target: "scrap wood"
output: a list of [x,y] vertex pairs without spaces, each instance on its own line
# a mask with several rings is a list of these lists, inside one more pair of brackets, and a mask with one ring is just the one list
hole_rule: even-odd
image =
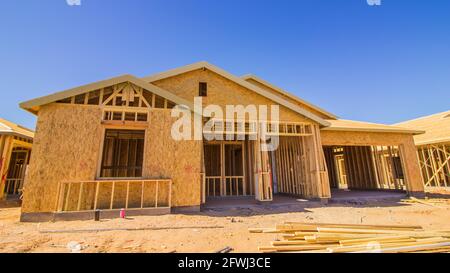
[[406,225],[376,225],[356,224],[352,224],[320,223],[312,223],[292,222],[284,222],[285,225],[298,226],[304,226],[325,227],[341,227],[362,228],[368,228],[389,229],[394,229],[411,230],[422,229],[422,227],[420,226]]
[[434,207],[440,207],[437,205],[441,205],[450,204],[450,200],[448,199],[431,199],[427,198],[423,199],[419,199],[414,197],[410,197],[409,199],[402,199],[401,202],[406,204],[417,203]]
[[[324,253],[379,252],[395,253],[400,252],[450,252],[450,231],[443,230],[437,231],[427,231],[419,226],[394,226],[341,224],[328,224],[292,223],[277,225],[275,229],[271,228],[257,229],[249,229],[250,232],[265,233],[263,232],[277,233],[281,234],[283,239],[279,241],[275,241],[271,242],[271,246],[263,246],[259,247],[260,251],[265,253],[282,252],[307,253]],[[304,229],[300,231],[295,231],[298,229]]]
[[216,253],[228,253],[234,250],[232,249],[234,248],[232,248],[228,246],[224,248],[215,252]]
[[39,230],[40,233],[81,233],[98,232],[119,231],[135,231],[156,230],[161,230],[194,229],[218,229],[225,228],[222,226],[193,226],[175,227],[172,226],[168,227],[154,227],[132,228],[104,228],[82,229],[60,230]]
[[[448,252],[449,249],[450,251],[450,241],[446,242],[444,242],[432,244],[424,244],[408,246],[402,246],[390,248],[382,249],[379,251],[382,253],[397,253],[418,252],[425,252],[432,251],[435,253],[441,253]],[[357,253],[364,253],[364,251],[360,251],[358,252],[354,252]]]

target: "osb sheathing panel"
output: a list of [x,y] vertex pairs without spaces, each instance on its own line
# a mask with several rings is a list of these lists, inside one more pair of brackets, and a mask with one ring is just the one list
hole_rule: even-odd
[[302,108],[322,118],[323,119],[330,119],[331,117],[324,114],[316,110],[309,106],[291,98],[271,88],[252,79],[247,79],[248,82],[259,87],[259,88],[263,89],[283,98],[284,99],[292,103],[297,105]]
[[323,131],[322,129],[321,134],[322,144],[325,146],[368,146],[372,145],[377,146],[400,146],[402,157],[402,161],[404,165],[405,173],[407,180],[407,190],[411,192],[424,192],[424,186],[420,170],[416,147],[414,143],[413,135],[409,134],[387,133],[356,132],[338,131]]
[[73,105],[65,105],[51,104],[42,107],[38,114],[37,129],[33,147],[33,151],[26,181],[22,212],[45,212],[54,211],[58,192],[58,182],[66,180],[72,181],[93,180],[95,176],[102,134],[102,127],[100,123],[101,111],[99,107],[88,107]]
[[[63,104],[51,104],[42,107],[39,113],[36,135],[30,164],[22,209],[23,213],[32,212],[50,212],[55,210],[58,187],[60,181],[87,181],[96,179],[96,175],[104,128],[100,121],[102,113],[100,107]],[[196,206],[200,204],[200,181],[201,141],[174,141],[171,136],[171,128],[174,120],[169,110],[154,110],[150,113],[145,144],[143,174],[144,179],[168,178],[173,180],[172,193],[172,206]],[[93,207],[94,187],[87,185],[83,191],[81,209],[89,209]],[[101,185],[105,189],[100,191],[98,203],[99,208],[109,208],[111,184]],[[123,206],[125,195],[124,185],[116,184],[116,192],[114,208]],[[154,205],[155,189],[153,185],[145,186],[145,207]],[[167,205],[168,189],[162,182],[158,192],[159,206]],[[68,209],[76,209],[79,186],[72,186]],[[135,206],[136,201],[134,197],[140,197],[141,187],[131,186],[130,191],[130,205]]]
[[171,138],[171,127],[176,118],[172,118],[170,111],[160,110],[156,110],[151,112],[149,119],[150,121],[146,136],[146,146],[144,160],[144,169],[143,173],[144,177],[161,178],[168,178],[172,179],[172,206],[196,206],[200,205],[201,199],[200,181],[201,163],[201,155],[202,141],[176,141]]
[[[203,98],[203,104],[205,105],[213,104],[221,106],[225,113],[225,105],[273,105],[277,104],[269,99],[254,92],[244,87],[209,70],[200,69],[157,81],[152,83],[179,96],[189,101],[193,101],[193,99],[199,95],[199,82],[207,82],[208,86],[208,96]],[[313,122],[297,113],[280,105],[280,121],[303,122]],[[270,113],[270,108],[268,112]]]

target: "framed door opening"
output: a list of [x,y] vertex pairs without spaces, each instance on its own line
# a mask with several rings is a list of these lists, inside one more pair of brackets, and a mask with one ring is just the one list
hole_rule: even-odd
[[248,171],[246,152],[246,141],[223,141],[219,142],[205,142],[204,147],[205,181],[206,198],[223,197],[231,197],[250,196],[254,194],[252,185],[246,175]]

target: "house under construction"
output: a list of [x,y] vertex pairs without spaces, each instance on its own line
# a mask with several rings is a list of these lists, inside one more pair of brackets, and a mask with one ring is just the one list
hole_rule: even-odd
[[[78,87],[22,103],[20,107],[38,116],[36,133],[22,208],[21,221],[43,221],[55,219],[90,219],[94,211],[100,209],[105,214],[117,215],[116,210],[125,209],[131,214],[158,214],[184,210],[197,211],[211,200],[234,197],[251,198],[264,202],[273,200],[274,195],[280,195],[325,200],[331,199],[335,189],[401,191],[421,195],[424,190],[413,136],[424,132],[400,127],[339,119],[334,115],[283,90],[253,75],[238,77],[205,61],[142,78],[126,75]],[[214,104],[224,108],[228,105],[279,105],[279,120],[274,127],[255,120],[238,120],[245,129],[243,133],[223,129],[222,134],[244,134],[240,140],[174,140],[171,135],[171,127],[177,119],[171,116],[171,109],[176,105],[183,105],[192,110],[194,97],[203,97],[203,106]],[[279,137],[279,149],[268,152],[261,148],[263,144],[259,137],[254,140],[249,136],[261,134],[261,127],[266,135]],[[204,123],[211,121],[212,116],[196,112]],[[225,126],[226,120],[218,120],[216,126],[223,128],[236,128]]]
[[432,115],[400,123],[396,126],[401,126],[407,128],[415,128],[426,131],[426,133],[414,137],[417,147],[419,160],[424,182],[426,187],[443,187],[447,188],[450,187],[450,110]]
[[12,198],[17,199],[21,194],[24,183],[24,179],[29,161],[33,141],[34,133],[33,131],[17,124],[0,118],[0,200]]

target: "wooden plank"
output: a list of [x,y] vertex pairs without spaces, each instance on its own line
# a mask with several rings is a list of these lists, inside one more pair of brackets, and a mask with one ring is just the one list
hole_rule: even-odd
[[158,208],[158,204],[159,192],[159,181],[156,181],[155,198],[155,208]]
[[144,208],[144,197],[145,183],[143,180],[141,183],[141,208]]
[[110,202],[110,207],[111,211],[113,209],[113,205],[115,192],[115,186],[116,182],[114,181],[113,180],[112,185],[111,197]]
[[64,210],[65,211],[69,210],[68,209],[68,207],[70,199],[70,195],[72,184],[73,183],[69,183],[67,197],[65,201]]
[[97,181],[96,186],[96,188],[94,200],[94,210],[98,209],[97,208],[98,203],[99,187],[100,185]]
[[126,201],[125,208],[128,209],[129,205],[129,195],[130,187],[130,183],[128,180],[127,184],[126,197]]
[[80,183],[79,195],[78,196],[77,211],[80,211],[81,209],[81,202],[82,198],[83,188],[84,183]]

